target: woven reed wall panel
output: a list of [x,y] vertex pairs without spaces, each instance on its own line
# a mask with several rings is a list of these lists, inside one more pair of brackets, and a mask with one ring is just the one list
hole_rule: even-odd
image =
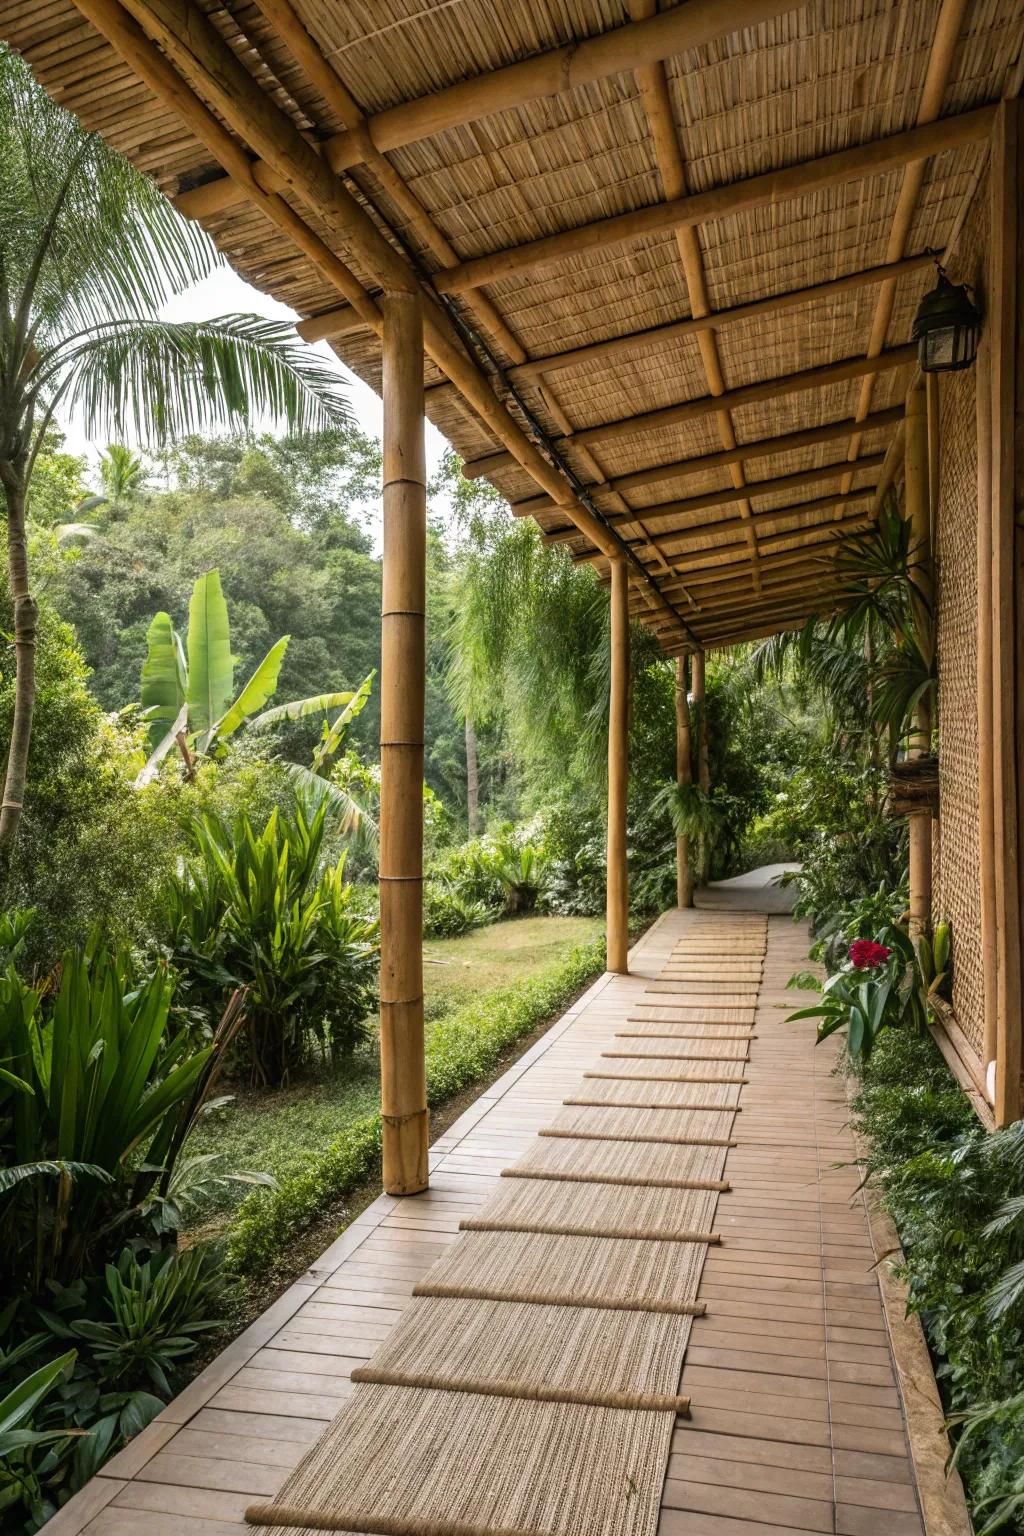
[[[933,887],[936,913],[952,923],[954,962],[953,1005],[962,1030],[980,1055],[983,1036],[983,980],[981,972],[981,921],[978,814],[977,619],[977,478],[978,456],[974,370],[942,377],[941,386],[941,494],[937,540],[939,567],[937,622],[940,726],[939,745],[941,856]],[[987,176],[982,179],[967,218],[955,271],[984,291],[984,264],[989,210]]]

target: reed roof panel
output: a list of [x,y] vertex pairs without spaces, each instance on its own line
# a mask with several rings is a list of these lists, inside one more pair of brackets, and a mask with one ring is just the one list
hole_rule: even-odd
[[[697,193],[905,130],[918,121],[942,0],[813,0],[664,60],[668,98],[689,192]],[[653,127],[635,75],[627,70],[458,123],[390,149],[387,159],[462,261],[660,202],[667,192]],[[928,161],[906,240],[892,249],[904,170],[891,170],[705,221],[695,231],[710,309],[721,310],[837,278],[954,240],[985,158],[985,146],[971,143]],[[295,10],[359,107],[371,115],[571,42],[598,36],[631,21],[627,0],[348,0],[292,0]],[[691,307],[677,235],[664,230],[502,277],[485,289],[515,341],[490,338],[493,358],[501,367],[684,320]],[[3,34],[26,54],[46,88],[174,195],[219,175],[211,154],[131,70],[69,0],[7,0]],[[693,334],[659,338],[522,383],[519,396],[549,437],[704,397],[710,392],[706,358]],[[731,406],[731,429],[717,413],[593,442],[585,453],[571,437],[560,448],[583,483],[719,453],[730,429],[742,445],[852,417],[866,389],[859,377]],[[720,326],[716,348],[726,392],[866,353],[880,288],[871,284]],[[202,8],[275,106],[315,141],[345,126],[254,0],[202,1]],[[339,292],[251,204],[236,202],[204,215],[204,223],[240,274],[306,316],[338,306]],[[1019,88],[1024,16],[1018,0],[972,0],[946,73],[941,115],[965,112]],[[853,513],[801,507],[839,488],[832,478],[753,497],[755,514],[794,507],[757,546],[772,557],[806,546],[810,560],[829,554]],[[427,271],[439,266],[422,229],[372,164],[347,170],[347,186]],[[702,515],[703,561],[751,579],[731,610],[740,633],[758,577],[749,544],[734,531],[741,504],[732,500]],[[718,464],[631,488],[625,501],[599,487],[592,499],[609,516],[730,488],[735,469]],[[492,432],[450,388],[431,392],[428,413],[466,458],[486,457],[501,448]],[[753,483],[844,461],[851,445],[845,437],[748,458],[742,472]],[[898,278],[885,345],[903,344],[930,276],[922,267]],[[367,328],[337,337],[334,350],[369,384],[380,387],[380,342]],[[380,286],[326,220],[288,192],[292,206],[372,293]],[[506,457],[491,478],[511,500],[537,500],[538,484]],[[871,410],[900,403],[909,372],[889,369],[872,378]],[[670,550],[674,530],[693,542],[694,513],[654,524],[647,532]],[[464,292],[452,307],[481,334],[488,334],[477,293]],[[859,456],[884,453],[892,427],[861,433]],[[680,579],[647,545],[637,552],[663,585]],[[541,505],[541,527],[565,527],[567,512]],[[718,607],[704,629],[729,627]],[[437,386],[443,375],[428,363],[424,380]],[[872,483],[875,471],[858,470],[853,485]],[[690,551],[669,566],[691,569]]]

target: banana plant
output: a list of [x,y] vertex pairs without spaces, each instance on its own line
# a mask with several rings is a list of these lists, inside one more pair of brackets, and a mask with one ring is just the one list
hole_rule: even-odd
[[149,725],[150,755],[136,782],[140,786],[152,780],[167,755],[177,744],[190,777],[194,772],[194,757],[217,754],[226,740],[246,722],[268,724],[272,718],[296,718],[345,706],[354,697],[350,691],[325,693],[259,714],[274,694],[290,636],[283,636],[274,644],[236,696],[234,692],[235,659],[231,653],[229,617],[218,570],[210,570],[196,579],[189,605],[188,631],[184,642],[166,611],[156,614],[147,633],[147,655],[141,672],[141,704]]

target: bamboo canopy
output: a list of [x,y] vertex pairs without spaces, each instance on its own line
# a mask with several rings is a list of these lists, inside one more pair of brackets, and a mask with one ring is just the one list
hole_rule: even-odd
[[864,530],[892,476],[913,360],[909,329],[935,254],[954,253],[961,220],[988,155],[998,101],[1019,91],[1024,15],[1018,0],[680,0],[465,1],[415,6],[396,0],[338,6],[315,0],[4,0],[2,32],[56,97],[150,174],[189,216],[200,219],[242,276],[295,309],[307,339],[324,338],[355,372],[379,391],[382,373],[382,295],[406,292],[422,298],[427,413],[461,455],[543,530],[608,580],[612,563],[624,562],[631,613],[675,656],[795,625],[834,598],[833,557],[841,540]]

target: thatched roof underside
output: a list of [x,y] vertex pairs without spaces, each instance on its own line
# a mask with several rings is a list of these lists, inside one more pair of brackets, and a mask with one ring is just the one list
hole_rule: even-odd
[[[960,118],[1019,89],[1024,8],[1015,0],[824,0],[788,9],[759,0],[689,0],[660,10],[713,13],[710,41],[497,110],[489,72],[622,27],[620,59],[633,63],[635,28],[658,9],[654,0],[270,0],[200,7],[282,119],[320,145],[366,114],[374,143],[336,172],[396,247],[415,261],[428,293],[445,267],[455,267],[445,299],[463,336],[490,388],[563,481],[564,495],[525,470],[433,362],[426,363],[429,415],[461,455],[575,555],[606,573],[610,536],[630,557],[634,612],[658,630],[669,653],[789,627],[829,602],[839,541],[862,530],[876,502],[912,368],[907,349],[914,310],[935,273],[906,259],[951,246],[988,152],[982,130],[937,152],[830,179],[809,168],[801,190],[751,207],[718,209],[692,225],[597,239],[577,254],[518,254],[498,272],[463,265],[546,237],[902,133],[936,119]],[[254,158],[256,143],[168,35],[190,27],[189,0],[0,0],[0,28],[54,95],[174,195],[221,180],[222,166],[176,108],[154,93],[102,34],[121,18],[165,58]],[[250,200],[204,210],[202,220],[240,274],[307,317],[342,305],[338,287]],[[540,373],[531,361],[820,284],[899,260],[897,276],[807,297],[790,307],[723,320],[718,330],[666,335]],[[467,119],[388,145],[381,112],[478,78],[478,99]],[[373,296],[382,282],[348,234],[290,184],[281,195]],[[728,402],[747,385],[903,348],[879,370]],[[364,324],[330,337],[339,356],[372,386],[380,388],[380,336]],[[831,436],[710,465],[688,463],[744,445],[834,425]],[[726,391],[728,411],[700,408],[666,424],[631,419]],[[331,89],[294,42],[299,24],[350,100]],[[584,535],[572,523],[581,506],[598,519]]]

